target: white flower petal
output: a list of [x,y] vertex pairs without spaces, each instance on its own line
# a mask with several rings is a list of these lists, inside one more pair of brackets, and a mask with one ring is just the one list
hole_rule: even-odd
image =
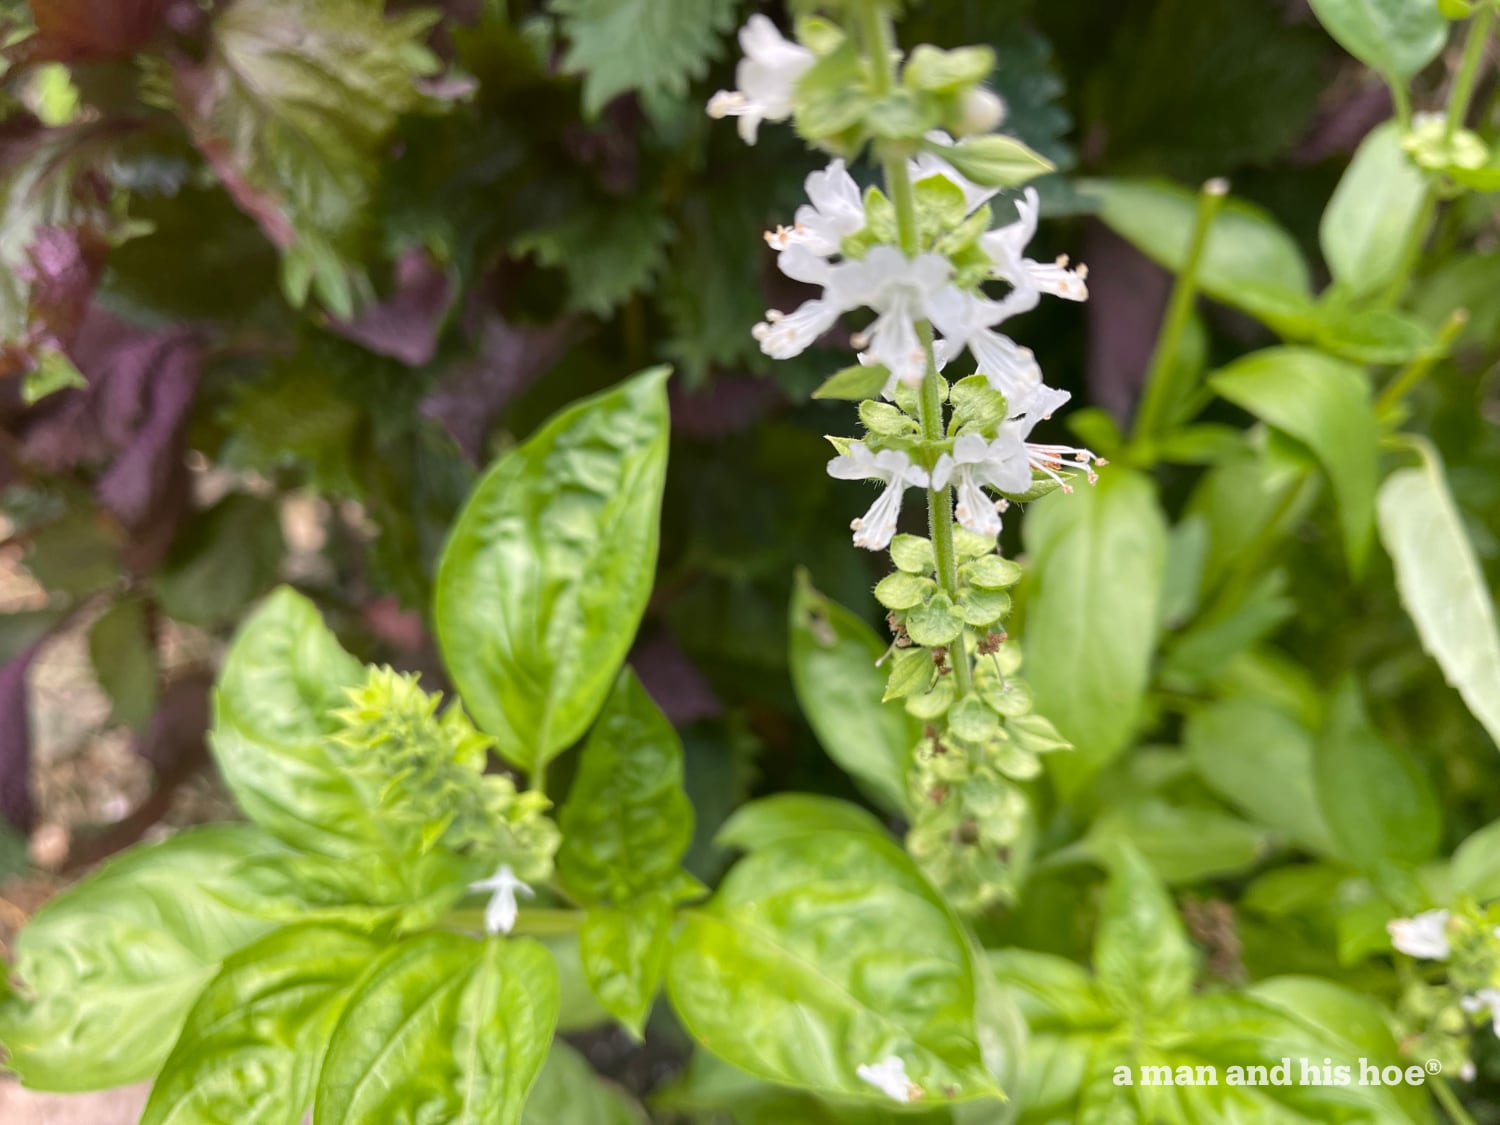
[[906,1072],[903,1060],[896,1056],[892,1056],[873,1064],[862,1064],[856,1067],[856,1074],[863,1081],[873,1086],[893,1100],[902,1103],[912,1102],[914,1086]]
[[1449,912],[1443,909],[1425,911],[1409,919],[1395,919],[1387,923],[1387,929],[1395,949],[1416,958],[1436,960],[1446,959],[1451,952],[1446,932]]
[[469,890],[475,892],[493,892],[485,910],[485,928],[487,933],[493,935],[511,933],[518,916],[517,893],[528,898],[534,897],[534,892],[529,885],[517,878],[509,865],[501,864],[493,877],[470,884]]

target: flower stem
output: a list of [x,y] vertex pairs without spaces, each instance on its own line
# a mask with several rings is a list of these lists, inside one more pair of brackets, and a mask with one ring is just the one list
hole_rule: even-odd
[[1198,289],[1197,275],[1212,224],[1227,196],[1228,185],[1225,180],[1216,178],[1205,183],[1200,191],[1194,226],[1183,266],[1177,276],[1145,381],[1142,399],[1133,424],[1133,445],[1137,453],[1146,452],[1162,423],[1163,416],[1171,403],[1181,396],[1181,389],[1173,386],[1183,336],[1192,313]]
[[1435,1077],[1430,1080],[1438,1101],[1448,1115],[1453,1125],[1476,1125],[1475,1119],[1465,1109],[1445,1079],[1441,1077]]
[[[957,600],[958,584],[952,505],[949,488],[927,490],[930,539],[933,544],[938,586],[950,599]],[[885,155],[883,167],[885,181],[895,210],[900,248],[907,257],[915,257],[921,250],[915,193],[904,155]],[[866,49],[872,61],[872,87],[877,94],[889,94],[895,83],[894,42],[887,13],[878,3],[867,0],[862,9],[863,32]],[[937,369],[932,330],[928,321],[917,321],[916,328],[923,347],[926,366],[918,397],[918,418],[924,442],[941,442],[944,432],[942,376]],[[971,688],[972,673],[963,635],[950,646],[950,659],[960,694],[967,694]]]
[[1431,371],[1439,358],[1446,354],[1449,348],[1467,323],[1470,315],[1466,309],[1456,309],[1440,329],[1435,346],[1413,360],[1383,389],[1375,404],[1377,415],[1383,420],[1392,420],[1406,397]]

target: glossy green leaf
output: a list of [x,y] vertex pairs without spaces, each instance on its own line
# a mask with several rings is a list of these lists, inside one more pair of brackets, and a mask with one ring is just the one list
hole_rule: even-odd
[[1500,747],[1500,639],[1493,600],[1462,517],[1455,504],[1440,457],[1429,444],[1415,446],[1423,459],[1419,467],[1398,469],[1382,483],[1376,500],[1380,537],[1395,565],[1397,589],[1426,649],[1434,657],[1446,677],[1496,744]]
[[439,567],[434,616],[445,663],[477,725],[494,736],[501,754],[525,770],[539,769],[583,734],[603,704],[636,631],[654,579],[659,517],[667,454],[666,368],[653,369],[564,411],[521,446],[501,458],[480,480],[451,533]]
[[1309,447],[1327,472],[1336,499],[1346,552],[1352,568],[1359,569],[1366,554],[1373,531],[1379,431],[1365,374],[1353,365],[1304,348],[1269,348],[1237,360],[1210,377],[1210,385],[1220,395]]
[[369,971],[347,1003],[332,1036],[318,1080],[313,1125],[345,1125],[350,1122],[434,1121],[512,1125],[520,1121],[527,1095],[547,1056],[559,1010],[558,972],[547,949],[532,941],[499,939],[480,941],[450,933],[432,932],[394,945]]
[[328,1041],[354,983],[382,951],[376,939],[346,929],[308,923],[278,930],[227,959],[189,1012],[181,1036],[155,1082],[140,1125],[298,1125],[312,1102],[317,1075]]
[[214,720],[210,741],[218,767],[240,808],[267,831],[299,849],[335,857],[357,858],[377,847],[392,851],[379,810],[379,797],[342,768],[326,739],[336,726],[329,713],[347,702],[346,690],[365,682],[365,668],[343,650],[311,602],[285,587],[271,596],[244,624],[227,654],[215,695]]
[[[1226,200],[1212,226],[1199,263],[1198,286],[1210,296],[1251,313],[1277,328],[1310,320],[1311,284],[1309,270],[1294,239],[1260,208],[1233,198]],[[1080,187],[1100,201],[1100,219],[1155,261],[1176,273],[1186,264],[1197,207],[1197,194],[1161,180],[1088,180]]]
[[98,618],[89,630],[88,641],[90,660],[97,680],[110,699],[114,720],[134,727],[142,726],[155,713],[158,695],[158,660],[144,604],[137,598],[126,598],[117,602]]
[[600,1004],[639,1040],[665,971],[673,916],[672,903],[665,893],[655,892],[615,907],[594,907],[589,910],[579,935],[580,958],[586,977]]
[[1446,41],[1448,25],[1435,0],[1311,0],[1311,6],[1320,23],[1346,50],[1368,66],[1395,81],[1408,80],[1436,57]]
[[886,1098],[857,1076],[857,1068],[897,1056],[929,1104],[992,1097],[999,1092],[983,1061],[976,1023],[976,962],[962,926],[898,846],[865,832],[832,832],[788,839],[753,853],[733,868],[708,908],[686,913],[668,968],[668,986],[675,1009],[695,1039],[738,1068],[765,1080],[865,1102]]
[[1139,851],[1159,877],[1171,884],[1195,883],[1211,878],[1243,873],[1265,855],[1269,843],[1266,832],[1218,809],[1194,805],[1181,805],[1159,798],[1118,800],[1105,809],[1094,823],[1086,837],[1094,854],[1106,862],[1123,843]]
[[1353,682],[1346,683],[1333,699],[1314,763],[1319,802],[1342,858],[1364,871],[1377,872],[1387,861],[1417,865],[1433,856],[1441,836],[1442,812],[1429,778],[1406,750],[1387,741],[1371,726]]
[[812,794],[787,792],[758,799],[742,806],[733,813],[714,838],[719,845],[753,852],[788,839],[831,830],[845,832],[869,832],[883,837],[886,830],[878,819],[866,810],[849,802]]
[[555,1039],[527,1100],[521,1125],[647,1125],[646,1115],[624,1092],[599,1078],[581,1055],[561,1040]]
[[1320,809],[1314,777],[1315,742],[1311,733],[1286,713],[1267,704],[1248,699],[1224,701],[1191,715],[1185,731],[1185,746],[1197,772],[1220,797],[1293,843],[1325,855],[1333,850],[1332,840]]
[[1111,857],[1111,874],[1094,947],[1094,966],[1100,989],[1113,1005],[1124,1010],[1146,1014],[1166,1012],[1187,996],[1196,972],[1196,958],[1170,896],[1143,856],[1132,847],[1122,846]]
[[678,734],[647,693],[632,670],[623,670],[586,742],[577,775],[558,821],[564,837],[557,859],[559,877],[571,896],[584,903],[625,902],[635,894],[664,886],[676,872],[693,832],[693,808],[683,789],[683,749]]
[[898,812],[907,808],[905,776],[910,752],[920,733],[898,702],[882,703],[887,673],[876,665],[887,648],[865,622],[813,588],[805,571],[798,572],[790,609],[790,667],[797,698],[826,753],[886,810]]
[[987,957],[998,980],[1013,993],[1029,1027],[1035,1031],[1056,1031],[1090,1029],[1108,1029],[1122,1018],[1084,967],[1063,957],[1024,949],[989,950]]
[[269,930],[270,924],[229,907],[222,899],[234,890],[240,863],[278,850],[273,841],[249,825],[202,827],[123,854],[49,902],[25,926],[16,941],[14,971],[21,988],[0,1000],[0,1039],[8,1053],[7,1065],[31,1088],[69,1092],[107,1088],[150,1078],[165,1059],[195,998],[216,973],[220,960]]
[[1158,606],[1166,556],[1167,527],[1150,480],[1127,469],[1111,467],[1095,487],[1051,495],[1034,506],[1023,529],[1033,561],[1030,581],[1036,585],[1027,610],[1028,677],[1034,689],[1037,707],[1076,748],[1076,752],[1047,759],[1066,789],[1076,789],[1129,743],[1139,720],[1160,621]]
[[1354,296],[1377,293],[1397,275],[1411,227],[1421,219],[1427,187],[1425,177],[1402,150],[1400,126],[1393,120],[1378,127],[1366,136],[1348,167],[1324,213],[1320,227],[1320,243],[1334,277],[1341,289]]

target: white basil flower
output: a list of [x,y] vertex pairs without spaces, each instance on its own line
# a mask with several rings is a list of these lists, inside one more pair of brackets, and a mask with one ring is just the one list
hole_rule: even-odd
[[751,15],[737,37],[745,56],[736,66],[737,90],[716,92],[707,105],[707,113],[718,120],[730,116],[739,118],[738,131],[747,144],[755,144],[760,123],[764,120],[780,122],[792,115],[795,86],[816,59],[810,50],[783,37],[772,21],[763,14]]
[[1027,187],[1022,198],[1016,205],[1019,218],[1015,222],[980,235],[980,246],[992,260],[992,277],[1008,281],[1016,291],[1033,290],[1062,297],[1069,300],[1082,301],[1088,297],[1085,266],[1070,270],[1066,256],[1049,265],[1024,257],[1024,251],[1036,233],[1038,217],[1039,197],[1035,189]]
[[1500,989],[1484,988],[1470,996],[1463,997],[1460,1002],[1464,1011],[1473,1014],[1487,1010],[1491,1018],[1494,1033],[1500,1037]]
[[[908,161],[908,174],[914,183],[938,174],[962,189],[964,195],[966,214],[971,214],[997,194],[1000,189],[981,186],[967,178],[938,154],[923,150]],[[926,134],[926,141],[941,147],[952,147],[956,142],[946,131],[934,130]]]
[[993,537],[1000,532],[1002,525],[1000,514],[1005,504],[1004,500],[992,501],[983,490],[984,485],[1008,493],[1024,493],[1031,485],[1031,470],[1024,443],[1012,435],[1003,433],[991,442],[977,434],[964,434],[956,440],[952,454],[942,453],[932,472],[932,487],[942,489],[954,482],[956,494],[955,516],[962,527],[974,533]]
[[517,892],[528,898],[534,897],[534,892],[529,885],[519,879],[508,864],[501,864],[493,877],[470,884],[469,890],[475,892],[492,892],[492,896],[485,909],[485,931],[491,935],[511,933],[518,915]]
[[[1056,482],[1065,493],[1073,490],[1063,473],[1084,472],[1090,485],[1097,482],[1096,465],[1106,465],[1106,461],[1087,449],[1055,444],[1034,443],[1027,440],[1035,426],[1041,421],[1050,418],[1053,412],[1072,398],[1070,393],[1039,384],[1007,402],[1009,416],[1000,428],[1001,437],[1023,444],[1028,468],[1026,487],[1030,486],[1031,474],[1038,473]],[[1007,490],[1022,493],[1025,488]]]
[[826,468],[830,476],[844,480],[876,480],[886,486],[864,516],[851,522],[854,546],[875,551],[884,550],[894,536],[905,490],[910,487],[927,488],[930,478],[926,470],[912,463],[906,452],[894,450],[871,451],[863,442],[849,444],[849,453],[833,458]]
[[779,227],[765,236],[768,244],[780,251],[799,244],[825,259],[840,254],[843,240],[863,229],[867,220],[859,185],[848,172],[842,159],[834,159],[825,170],[812,172],[806,179],[804,187],[811,202],[798,208],[793,228]]
[[913,1091],[917,1089],[908,1076],[902,1059],[897,1056],[891,1056],[874,1064],[860,1064],[855,1071],[859,1078],[879,1090],[894,1101],[907,1104],[913,1100]]
[[946,364],[966,349],[975,357],[978,373],[984,373],[992,388],[1014,399],[1041,382],[1042,374],[1033,352],[993,329],[995,325],[1036,305],[1036,291],[1016,289],[1000,302],[950,286],[934,300],[930,307],[933,325],[941,335],[935,350],[940,364]]
[[1420,913],[1409,919],[1394,919],[1387,923],[1387,929],[1395,949],[1416,958],[1436,960],[1446,959],[1450,953],[1450,947],[1446,932],[1449,913],[1446,909],[1436,909]]

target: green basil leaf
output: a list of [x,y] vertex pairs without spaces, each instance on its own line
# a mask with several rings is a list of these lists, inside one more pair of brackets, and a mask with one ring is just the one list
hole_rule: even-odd
[[857,364],[845,368],[831,376],[812,392],[812,398],[830,400],[861,401],[878,397],[890,379],[890,371],[882,365],[875,364],[869,365]]
[[527,1100],[521,1120],[522,1125],[648,1125],[646,1116],[639,1106],[618,1089],[600,1079],[582,1056],[562,1040],[555,1040]]
[[1195,883],[1210,878],[1238,874],[1252,866],[1268,852],[1267,833],[1215,808],[1176,804],[1157,797],[1120,800],[1104,809],[1086,836],[1095,855],[1107,858],[1124,842],[1139,850],[1157,874],[1169,884]]
[[1196,970],[1196,958],[1170,896],[1143,856],[1128,844],[1117,848],[1112,856],[1111,875],[1094,948],[1094,964],[1100,988],[1113,1005],[1122,1010],[1149,1015],[1169,1011],[1189,994]]
[[349,1122],[453,1121],[516,1125],[551,1042],[559,1010],[558,970],[546,949],[532,940],[476,939],[434,931],[392,946],[368,972],[349,1000],[334,1030],[319,1077],[313,1115],[313,1125],[345,1125]]
[[846,801],[806,793],[786,792],[749,802],[735,811],[718,831],[714,841],[721,846],[752,852],[791,838],[832,830],[844,832],[868,832],[884,837],[887,831],[877,818],[864,809]]
[[1219,796],[1290,841],[1325,856],[1333,852],[1333,843],[1319,806],[1314,775],[1315,744],[1311,733],[1284,712],[1265,704],[1248,699],[1224,701],[1191,716],[1185,730],[1185,746],[1197,772]]
[[571,896],[584,903],[625,902],[636,894],[663,886],[672,878],[693,834],[693,808],[683,789],[683,747],[676,731],[650,698],[631,669],[623,670],[583,750],[578,773],[558,822],[564,837],[557,859],[559,877]]
[[814,589],[806,572],[798,570],[790,610],[790,665],[793,683],[800,704],[823,748],[883,809],[897,813],[907,808],[905,776],[910,752],[921,732],[897,703],[881,703],[885,690],[885,672],[875,665],[888,648],[861,619]]
[[1096,487],[1055,494],[1035,504],[1024,527],[1025,540],[1034,560],[1029,579],[1034,584],[1026,631],[1027,658],[1038,711],[1051,719],[1078,751],[1048,759],[1064,789],[1075,790],[1127,745],[1139,720],[1160,621],[1158,604],[1166,558],[1167,527],[1150,480],[1130,470],[1111,468]]
[[1442,462],[1435,449],[1424,442],[1415,446],[1422,457],[1421,467],[1396,470],[1386,479],[1377,496],[1377,517],[1381,539],[1394,563],[1398,591],[1424,646],[1496,744],[1500,747],[1500,634],[1497,630],[1495,609],[1486,579],[1448,485]]
[[21,932],[16,942],[14,973],[23,987],[0,1000],[0,1038],[9,1053],[7,1064],[33,1089],[72,1092],[106,1088],[151,1078],[169,1052],[187,1012],[224,957],[262,935],[271,925],[227,906],[220,897],[234,887],[241,862],[278,850],[275,843],[251,826],[202,827],[123,854],[47,903]]
[[1441,836],[1442,812],[1430,780],[1408,752],[1384,739],[1369,723],[1357,687],[1351,681],[1344,684],[1333,699],[1314,765],[1320,805],[1342,858],[1367,873],[1373,874],[1388,862],[1418,864],[1434,856]]
[[1056,169],[1055,165],[1017,139],[996,133],[962,139],[954,145],[941,147],[940,155],[965,177],[981,185],[997,187],[1017,187]]
[[625,1026],[635,1038],[640,1039],[665,970],[673,915],[672,904],[664,893],[647,894],[622,906],[591,908],[580,931],[580,956],[589,984],[602,1006]]
[[502,457],[479,482],[450,534],[438,571],[434,617],[444,660],[476,724],[496,738],[499,751],[516,766],[537,771],[582,735],[604,702],[639,624],[654,578],[668,441],[666,368],[655,368],[561,413],[524,444]]
[[1000,1093],[983,1060],[976,1021],[979,967],[962,925],[898,846],[866,832],[829,831],[819,835],[790,838],[751,854],[732,869],[707,909],[686,912],[668,967],[668,987],[675,1009],[694,1038],[730,1063],[759,1078],[853,1100],[881,1103],[887,1097],[858,1076],[857,1068],[898,1057],[928,1104],[996,1097]]
[[1380,429],[1371,400],[1368,379],[1358,367],[1308,349],[1286,347],[1261,350],[1234,362],[1209,377],[1213,391],[1311,448],[1329,477],[1337,504],[1347,555],[1352,569],[1360,569],[1372,537]]
[[140,1125],[171,1125],[175,1122],[233,1122],[245,1125],[297,1125],[311,1106],[317,1075],[330,1035],[354,984],[382,950],[377,940],[346,929],[306,923],[278,930],[227,959],[189,1012],[181,1034],[153,1087]]
[[88,632],[88,648],[96,679],[110,699],[114,720],[133,727],[140,727],[149,721],[157,708],[159,667],[155,646],[143,602],[133,597],[119,600],[97,619]]
[[1447,40],[1448,26],[1436,0],[1311,0],[1311,6],[1320,23],[1339,44],[1366,65],[1397,82],[1409,79],[1435,58]]
[[989,963],[998,980],[1010,991],[1031,1029],[1035,1031],[1105,1030],[1120,1022],[1121,1014],[1113,1009],[1086,969],[1063,957],[1022,949],[988,951]]
[[1373,294],[1387,285],[1401,267],[1410,228],[1421,219],[1427,190],[1426,178],[1402,149],[1400,125],[1390,120],[1366,135],[1335,191],[1322,217],[1319,233],[1324,256],[1340,289],[1352,296]]
[[1468,894],[1483,903],[1500,897],[1500,819],[1467,836],[1454,851],[1451,862],[1451,882],[1455,894]]

